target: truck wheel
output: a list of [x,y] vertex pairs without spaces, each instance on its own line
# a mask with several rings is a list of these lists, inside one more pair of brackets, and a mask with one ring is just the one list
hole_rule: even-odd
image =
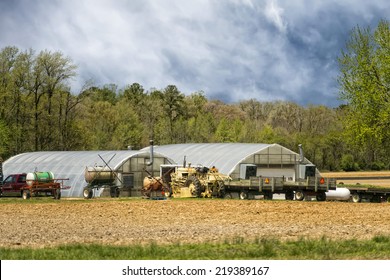
[[316,200],[319,201],[325,201],[326,199],[326,193],[324,192],[319,192],[316,196]]
[[86,188],[83,190],[83,197],[86,199],[91,199],[93,195],[93,193],[92,189]]
[[23,200],[30,199],[31,196],[30,191],[26,190],[24,190],[22,194],[22,198],[25,199]]
[[304,192],[302,191],[296,191],[295,194],[295,199],[299,201],[303,201],[305,197]]
[[243,191],[239,194],[239,198],[242,200],[248,199],[248,193],[244,191]]
[[361,196],[357,193],[353,193],[355,194],[352,194],[351,198],[352,202],[357,203],[361,202]]

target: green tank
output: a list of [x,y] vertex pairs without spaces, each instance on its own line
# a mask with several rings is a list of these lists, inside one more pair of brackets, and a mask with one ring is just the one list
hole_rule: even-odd
[[54,174],[51,172],[30,172],[32,173],[27,173],[26,179],[26,183],[31,186],[32,184],[37,183],[49,183],[54,181]]

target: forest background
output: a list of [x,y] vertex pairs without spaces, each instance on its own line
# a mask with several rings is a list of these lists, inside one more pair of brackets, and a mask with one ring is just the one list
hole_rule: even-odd
[[277,143],[298,152],[298,144],[302,144],[307,158],[321,170],[374,170],[389,169],[390,145],[390,22],[382,19],[375,29],[357,27],[353,29],[338,59],[340,71],[338,78],[340,106],[333,108],[320,105],[303,106],[287,101],[262,102],[256,99],[244,100],[234,104],[227,104],[219,100],[209,100],[204,92],[184,93],[174,85],[168,85],[164,88],[145,90],[141,84],[133,83],[121,88],[114,84],[98,86],[87,80],[79,93],[72,92],[69,83],[77,74],[77,68],[71,59],[60,52],[24,50],[11,46],[0,49],[0,157],[6,159],[19,153],[36,151],[108,150],[138,149],[149,145],[149,139],[154,139],[154,144],[226,142],[259,143]]

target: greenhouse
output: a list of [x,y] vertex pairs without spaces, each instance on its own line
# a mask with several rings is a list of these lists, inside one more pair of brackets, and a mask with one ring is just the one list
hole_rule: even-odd
[[[10,174],[36,172],[53,172],[56,179],[64,179],[64,184],[67,188],[62,190],[62,197],[83,197],[83,191],[87,184],[84,173],[87,167],[108,167],[114,171],[117,177],[115,184],[121,187],[120,196],[141,196],[141,189],[143,185],[143,180],[147,175],[159,176],[163,166],[198,166],[215,167],[222,173],[229,175],[234,179],[247,179],[253,176],[283,176],[292,181],[299,177],[299,163],[310,164],[308,160],[301,155],[278,144],[219,143],[192,143],[190,144],[176,144],[148,147],[141,150],[99,151],[68,151],[46,152],[33,152],[20,154],[10,158],[3,163],[4,178]],[[103,195],[103,188],[94,189],[94,197]]]
[[[178,165],[189,164],[193,166],[202,165],[210,168],[214,166],[222,173],[229,175],[234,179],[247,179],[252,176],[283,176],[293,181],[298,177],[298,164],[301,155],[290,150],[278,144],[236,143],[194,143],[190,144],[176,144],[159,146],[155,146],[154,150],[164,156],[171,159]],[[302,163],[310,164],[310,162],[302,156]]]

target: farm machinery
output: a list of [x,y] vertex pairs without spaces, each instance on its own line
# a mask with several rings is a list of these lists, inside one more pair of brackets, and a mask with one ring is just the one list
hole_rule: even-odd
[[190,167],[176,167],[174,172],[170,173],[170,177],[171,195],[175,196],[186,197],[224,197],[225,191],[225,180],[231,179],[230,177],[221,173],[214,167],[210,169],[210,168],[203,166],[194,167],[188,166]]

